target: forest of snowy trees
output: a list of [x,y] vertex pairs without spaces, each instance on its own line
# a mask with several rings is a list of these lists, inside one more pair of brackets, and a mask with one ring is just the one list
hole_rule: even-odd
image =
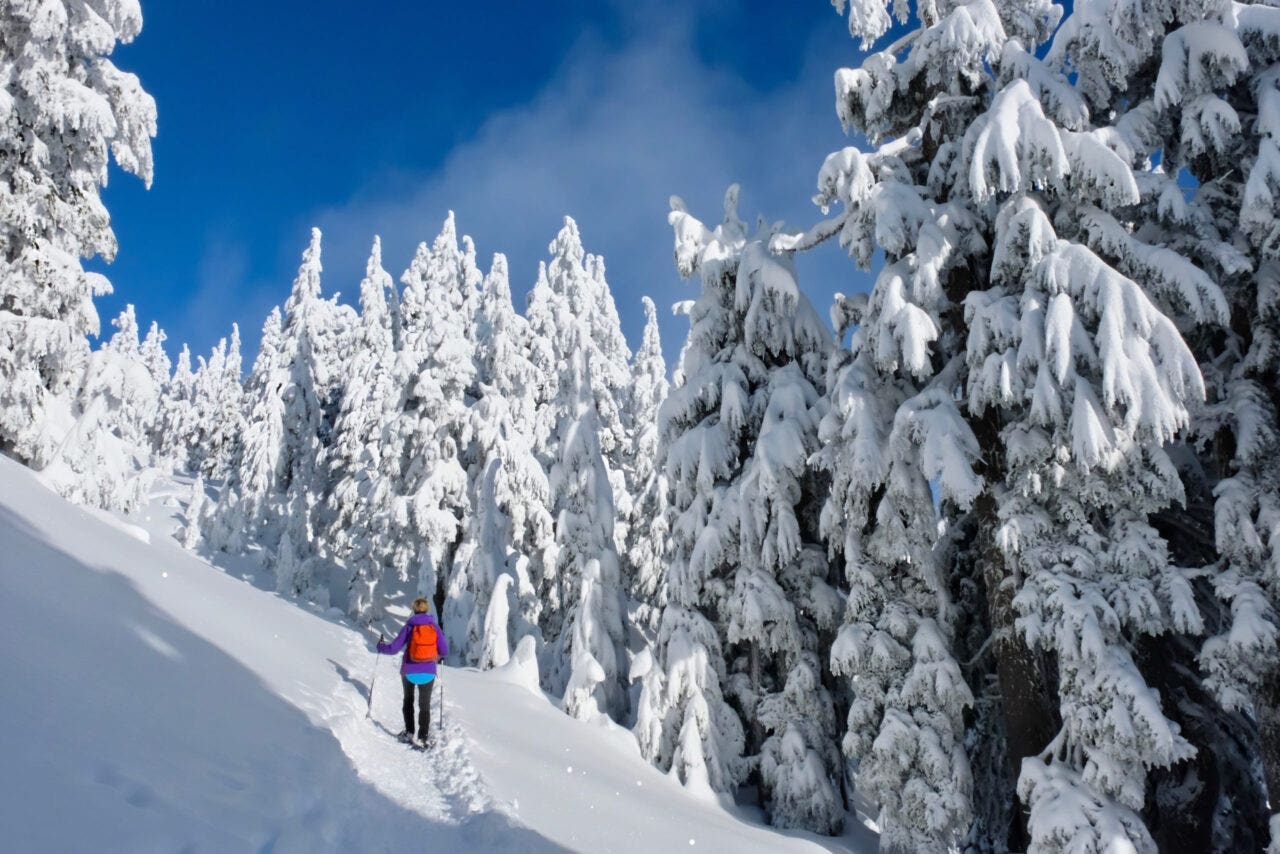
[[[182,542],[207,554],[257,555],[280,592],[371,625],[418,594],[435,599],[457,665],[522,667],[573,717],[607,716],[632,729],[645,757],[704,795],[758,800],[774,826],[839,834],[855,793],[876,806],[884,851],[1280,851],[1280,258],[1280,7],[1267,0],[1089,0],[1069,10],[1045,0],[916,3],[834,0],[863,58],[835,74],[837,117],[852,142],[817,166],[816,222],[806,229],[739,218],[736,185],[705,222],[672,197],[675,268],[690,284],[687,339],[670,373],[662,357],[657,308],[646,298],[644,339],[632,354],[600,259],[568,216],[534,276],[481,256],[450,215],[398,278],[387,271],[375,236],[355,307],[326,295],[320,230],[313,230],[287,299],[264,320],[260,347],[247,370],[236,327],[208,355],[170,357],[156,323],[143,335],[132,305],[102,330],[92,300],[112,287],[80,261],[116,250],[100,191],[109,161],[149,182],[155,103],[108,55],[140,32],[141,14],[131,0],[37,0],[0,3],[0,208],[0,447],[73,500],[127,510],[142,502],[157,472],[194,477]],[[839,295],[825,319],[797,282],[794,257],[832,238],[876,278],[869,293]]]

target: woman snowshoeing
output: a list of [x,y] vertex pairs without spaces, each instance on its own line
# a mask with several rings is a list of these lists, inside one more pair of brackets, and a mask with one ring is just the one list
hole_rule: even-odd
[[[383,654],[395,654],[404,648],[401,672],[404,699],[403,704],[404,730],[398,738],[423,750],[430,746],[430,702],[437,675],[437,660],[449,652],[446,638],[435,619],[430,613],[430,601],[419,597],[412,603],[413,613],[395,638],[390,641],[379,641],[377,651]],[[418,694],[418,708],[416,739],[414,724],[414,691]]]

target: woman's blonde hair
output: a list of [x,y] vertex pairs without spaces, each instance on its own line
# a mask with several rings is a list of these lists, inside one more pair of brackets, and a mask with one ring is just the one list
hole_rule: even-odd
[[413,601],[412,606],[413,613],[430,613],[430,601],[425,598],[418,598]]

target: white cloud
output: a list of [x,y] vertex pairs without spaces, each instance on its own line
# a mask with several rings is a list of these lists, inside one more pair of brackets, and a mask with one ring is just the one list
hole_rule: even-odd
[[[208,351],[220,338],[229,337],[233,323],[239,323],[243,344],[242,359],[246,372],[254,360],[262,324],[273,305],[282,304],[289,294],[276,281],[251,281],[246,279],[249,262],[247,250],[241,243],[221,235],[207,236],[196,271],[196,287],[184,303],[181,316],[174,326],[180,333],[184,330],[198,331],[195,337],[178,336],[169,340],[170,355],[175,358],[184,341],[190,341],[193,367],[197,356],[208,356]],[[234,290],[229,290],[229,283],[235,283]]]
[[[325,232],[325,289],[354,297],[373,233],[382,234],[388,268],[397,277],[419,241],[432,239],[449,208],[456,212],[460,230],[474,236],[484,264],[495,250],[509,255],[517,303],[533,283],[537,266],[566,213],[578,220],[588,250],[604,256],[628,340],[637,343],[643,319],[639,297],[648,293],[662,306],[693,296],[692,286],[680,282],[671,263],[671,234],[666,222],[669,195],[680,194],[695,214],[710,222],[718,221],[723,190],[734,181],[743,183],[742,215],[760,213],[804,227],[819,216],[809,200],[824,155],[848,143],[841,133],[832,104],[830,50],[811,52],[814,58],[795,80],[762,94],[724,70],[708,67],[691,44],[689,22],[677,20],[637,28],[639,35],[620,49],[608,49],[587,35],[574,48],[559,72],[530,103],[493,115],[473,138],[457,146],[435,174],[403,182],[388,196],[386,179],[374,181],[381,193],[365,192],[344,204],[319,211],[314,218]],[[824,248],[799,264],[802,283],[824,316],[832,291],[863,288],[865,280],[837,248]],[[665,350],[673,358],[685,334],[683,320],[664,320]],[[853,48],[833,15],[832,29],[849,46],[845,61],[853,61]],[[814,38],[829,49],[829,33]]]

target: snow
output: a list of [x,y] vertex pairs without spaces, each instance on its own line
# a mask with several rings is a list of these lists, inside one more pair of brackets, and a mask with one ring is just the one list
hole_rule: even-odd
[[378,659],[372,720],[365,719],[367,687],[375,662],[369,637],[205,563],[173,542],[182,517],[172,500],[187,489],[161,482],[153,502],[125,522],[64,503],[25,468],[0,457],[0,639],[8,653],[0,664],[0,677],[9,689],[0,742],[9,779],[23,781],[0,799],[0,818],[10,850],[77,850],[89,843],[104,851],[241,850],[392,850],[412,839],[429,839],[433,850],[502,851],[637,851],[691,846],[710,851],[872,851],[875,836],[855,820],[840,839],[768,830],[757,811],[724,808],[692,798],[675,780],[644,762],[632,734],[606,720],[583,724],[561,713],[537,687],[532,650],[522,642],[506,667],[488,673],[444,667],[437,699],[443,694],[445,735],[437,751],[420,757],[397,743],[400,695],[391,659]]

